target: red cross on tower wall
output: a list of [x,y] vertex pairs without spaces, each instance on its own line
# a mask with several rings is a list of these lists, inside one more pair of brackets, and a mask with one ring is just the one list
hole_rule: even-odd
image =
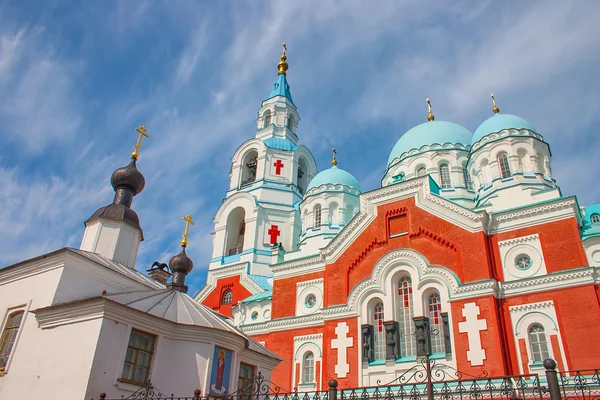
[[267,233],[268,233],[270,237],[270,241],[269,243],[273,245],[277,244],[278,240],[277,241],[278,236],[282,233],[279,230],[277,225],[271,225],[271,226]]
[[284,166],[284,165],[281,160],[278,159],[274,164],[273,164],[276,169],[275,173],[277,174],[275,175],[279,175],[281,174],[281,170]]

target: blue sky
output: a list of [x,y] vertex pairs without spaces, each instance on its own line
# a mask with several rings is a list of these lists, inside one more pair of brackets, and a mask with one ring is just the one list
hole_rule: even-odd
[[90,2],[26,1],[0,2],[0,259],[0,267],[66,246],[79,247],[85,220],[98,208],[112,202],[111,172],[127,163],[136,138],[134,128],[145,123],[151,136],[142,149],[138,166],[147,179],[146,189],[132,203],[140,218],[146,239],[141,245],[137,267],[146,270],[154,260],[166,261],[178,251],[183,215],[190,212],[197,221],[191,232],[189,252],[196,266],[188,280],[193,293],[203,285],[212,244],[212,219],[226,191],[229,178],[230,159],[237,146],[254,135],[256,113],[276,77],[276,68],[282,41],[288,42],[288,79],[301,119],[298,130],[299,139],[312,150],[320,168],[328,167],[331,146],[338,149],[339,166],[354,174],[366,190],[378,188],[390,150],[403,132],[427,119],[426,96],[431,98],[437,119],[456,122],[473,131],[491,112],[490,92],[494,92],[501,111],[519,115],[530,121],[551,145],[553,172],[565,195],[577,194],[581,205],[600,202],[599,170],[597,164],[600,93],[598,70],[600,59],[600,1],[436,1],[275,1],[271,2],[131,1]]

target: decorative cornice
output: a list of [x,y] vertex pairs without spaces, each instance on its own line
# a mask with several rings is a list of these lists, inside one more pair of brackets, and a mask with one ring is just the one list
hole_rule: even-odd
[[450,151],[454,150],[460,152],[468,152],[471,146],[469,145],[465,146],[459,143],[451,144],[453,143],[446,143],[442,145],[434,143],[430,145],[425,145],[417,149],[411,149],[410,151],[402,153],[399,157],[394,158],[389,164],[388,162],[388,167],[386,171],[386,176],[390,169],[394,167],[399,163],[403,161],[408,158],[420,155],[426,152],[433,151]]
[[322,285],[324,282],[324,278],[319,278],[315,279],[306,281],[298,282],[296,284],[297,289],[299,289],[304,287]]
[[[298,268],[315,264],[322,263],[324,258],[321,254],[314,256],[300,259],[296,260],[287,261],[277,264],[272,265],[271,267],[274,274],[276,276],[285,272]],[[322,268],[324,271],[324,264]]]
[[504,129],[498,132],[488,134],[472,145],[470,151],[470,155],[474,154],[477,151],[487,143],[492,142],[501,138],[511,136],[523,138],[526,137],[531,137],[543,141],[543,137],[542,135],[527,129]]
[[549,309],[554,308],[554,302],[550,300],[550,301],[541,302],[518,305],[509,307],[509,313],[518,313],[526,311],[526,312],[531,311]]
[[524,244],[538,241],[540,240],[539,235],[540,234],[532,234],[534,235],[523,236],[512,239],[497,242],[500,248],[505,247],[510,247],[517,244]]
[[298,336],[294,337],[294,342],[302,342],[311,341],[322,340],[323,336],[322,332],[317,334],[307,335],[302,336]]
[[592,267],[585,267],[580,269],[557,272],[538,277],[523,279],[518,281],[508,282],[502,282],[500,296],[503,297],[512,297],[524,294],[559,289],[584,285],[589,284],[599,284],[599,269]]
[[242,200],[242,199],[248,201],[252,204],[252,209],[251,207],[252,215],[256,213],[258,208],[256,198],[252,195],[246,192],[236,192],[224,200],[223,202],[217,211],[213,219],[216,225],[220,223],[221,218],[224,211],[229,205],[235,201]]

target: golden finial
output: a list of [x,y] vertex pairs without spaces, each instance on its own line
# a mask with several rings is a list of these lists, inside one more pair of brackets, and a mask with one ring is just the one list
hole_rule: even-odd
[[189,235],[189,227],[190,225],[194,225],[191,214],[188,214],[183,217],[183,219],[186,223],[184,233],[182,237],[181,244],[184,247],[186,247],[188,243],[187,239]]
[[335,148],[332,149],[333,154],[333,158],[331,164],[334,166],[338,165],[337,164],[337,159],[336,161],[337,153],[337,152]]
[[282,54],[280,58],[280,61],[277,66],[278,68],[278,74],[285,74],[288,69],[288,65],[286,61],[287,58],[286,55],[287,48],[286,43],[282,43],[283,51],[282,49]]
[[493,102],[494,107],[493,108],[493,112],[494,114],[499,113],[500,110],[499,109],[497,106],[495,98],[493,92],[491,95],[491,98]]
[[432,113],[432,108],[431,103],[429,97],[428,99],[427,97],[426,102],[428,106],[428,110],[429,114],[427,119],[429,120],[427,121],[433,121],[435,118],[433,114]]
[[138,140],[136,145],[134,147],[134,151],[131,156],[133,159],[137,160],[139,156],[139,149],[141,149],[142,148],[141,143],[143,137],[149,137],[148,133],[147,135],[146,127],[143,125],[135,129],[139,134]]

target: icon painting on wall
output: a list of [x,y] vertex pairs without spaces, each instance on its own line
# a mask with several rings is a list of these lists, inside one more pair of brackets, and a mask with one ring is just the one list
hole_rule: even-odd
[[210,395],[223,396],[228,395],[228,389],[232,354],[230,350],[223,349],[216,345],[215,348],[211,373],[210,388]]

